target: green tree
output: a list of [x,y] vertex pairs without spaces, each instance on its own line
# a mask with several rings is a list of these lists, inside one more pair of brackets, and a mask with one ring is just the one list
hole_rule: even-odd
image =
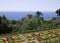
[[4,14],[2,17],[3,20],[7,20],[6,16]]
[[1,30],[2,21],[1,20],[1,16],[0,18],[0,28]]
[[59,17],[60,15],[60,10],[59,8],[56,12]]
[[28,14],[27,17],[29,18],[33,18],[33,15],[32,14]]
[[17,21],[15,20],[13,20],[12,19],[11,24],[13,24],[13,25],[17,23]]
[[41,12],[37,11],[35,17],[38,18],[42,16],[43,14]]
[[0,34],[5,34],[11,32],[12,30],[9,26],[8,28],[9,25],[7,23],[8,20],[7,19],[5,16],[1,16],[3,17],[0,17]]
[[2,23],[1,18],[0,16],[0,25]]

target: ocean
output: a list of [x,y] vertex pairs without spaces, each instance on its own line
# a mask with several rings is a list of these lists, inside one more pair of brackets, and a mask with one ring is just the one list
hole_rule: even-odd
[[[27,16],[28,14],[32,14],[33,16],[37,13],[35,12],[0,12],[0,16],[6,15],[5,16],[10,20],[18,20],[22,19],[22,18]],[[45,20],[49,20],[52,19],[52,18],[57,16],[57,14],[53,12],[42,12],[43,16]]]

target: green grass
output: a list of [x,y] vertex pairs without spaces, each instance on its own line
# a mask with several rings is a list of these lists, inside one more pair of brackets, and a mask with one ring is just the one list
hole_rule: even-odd
[[4,43],[5,42],[0,42],[0,43]]
[[3,40],[0,40],[0,43],[4,43]]
[[10,36],[8,36],[8,41],[11,43],[13,43],[11,39],[10,40]]

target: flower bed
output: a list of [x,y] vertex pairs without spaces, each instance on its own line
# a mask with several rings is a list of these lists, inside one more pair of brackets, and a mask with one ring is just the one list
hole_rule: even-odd
[[7,40],[7,38],[0,38],[0,43],[9,43]]
[[[10,41],[12,41],[12,43],[20,43],[20,42],[26,42],[27,43],[28,42],[28,43],[35,43],[31,41],[37,40],[38,42],[40,42],[40,43],[55,43],[54,41],[56,41],[56,43],[58,43],[58,42],[60,43],[60,30],[48,30],[48,31],[42,31],[42,32],[33,32],[33,33],[29,33],[29,34],[19,34],[19,35],[6,36],[5,38],[0,38],[0,43],[11,43]],[[8,38],[9,37],[9,38]],[[26,41],[27,41],[27,42]]]
[[16,36],[12,36],[11,38],[13,41],[13,43],[18,42],[24,42],[25,40],[25,39],[22,35],[18,35]]
[[25,34],[24,37],[29,41],[30,41],[35,39],[36,38],[31,35],[33,34]]

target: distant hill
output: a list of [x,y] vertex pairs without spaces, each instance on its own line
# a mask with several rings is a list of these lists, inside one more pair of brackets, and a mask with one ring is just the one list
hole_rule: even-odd
[[[28,14],[36,15],[35,14],[35,12],[0,12],[0,16],[1,16],[5,15],[8,19],[13,20],[19,20],[24,17]],[[52,12],[42,12],[43,14],[44,19],[46,19],[47,20],[53,18],[51,17],[56,17],[58,15],[56,13]]]

